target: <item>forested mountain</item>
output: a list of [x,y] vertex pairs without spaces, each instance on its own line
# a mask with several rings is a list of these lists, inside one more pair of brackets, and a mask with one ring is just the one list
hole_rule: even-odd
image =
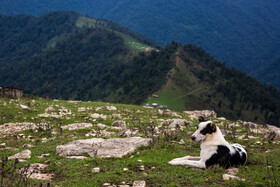
[[280,115],[280,93],[275,88],[261,84],[256,80],[233,68],[229,68],[212,57],[202,49],[193,45],[183,45],[179,43],[173,42],[164,48],[159,48],[150,41],[140,35],[112,22],[84,17],[72,12],[52,12],[39,17],[23,16],[0,16],[1,31],[0,61],[1,65],[0,72],[0,86],[22,87],[26,93],[42,96],[48,95],[52,98],[104,101],[122,103],[143,104],[151,94],[157,92],[161,95],[157,102],[168,105],[168,107],[179,110],[214,109],[220,115],[233,119],[242,119],[279,125]]
[[226,62],[227,65],[234,66],[256,77],[260,80],[278,87],[280,82],[278,74],[279,71],[275,71],[275,66],[279,67],[279,63],[273,59],[278,57],[280,53],[280,0],[214,0],[155,0],[151,1],[147,0],[120,0],[116,1],[112,0],[70,0],[66,1],[46,0],[39,0],[35,1],[27,0],[0,0],[0,13],[11,15],[22,13],[34,15],[40,15],[50,10],[72,10],[98,18],[106,18],[112,20],[128,27],[154,40],[161,45],[165,45],[174,40],[183,43],[192,43],[201,46],[222,62]]

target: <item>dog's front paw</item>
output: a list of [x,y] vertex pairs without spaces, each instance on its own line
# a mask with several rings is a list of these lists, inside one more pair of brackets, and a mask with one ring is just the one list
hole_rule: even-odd
[[168,162],[169,165],[185,165],[186,161],[187,160],[191,157],[189,156],[184,156],[186,157],[176,158]]

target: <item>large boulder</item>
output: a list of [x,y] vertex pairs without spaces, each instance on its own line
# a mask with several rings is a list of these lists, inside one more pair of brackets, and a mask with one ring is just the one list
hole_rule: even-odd
[[110,139],[96,138],[80,140],[77,140],[64,145],[57,146],[56,150],[56,154],[62,156],[81,156],[87,153],[90,157],[94,157],[109,158],[113,157],[120,158],[126,155],[135,151],[138,147],[151,145],[150,144],[152,140],[151,138],[132,137],[130,138],[112,138]]
[[268,130],[266,130],[263,134],[263,139],[267,139],[271,141],[279,141],[280,139],[280,128],[279,128],[275,126],[268,125]]

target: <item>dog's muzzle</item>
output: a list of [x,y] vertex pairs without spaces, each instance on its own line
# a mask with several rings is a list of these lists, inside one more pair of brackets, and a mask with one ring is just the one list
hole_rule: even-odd
[[196,139],[196,137],[195,136],[191,136],[192,141],[195,141]]

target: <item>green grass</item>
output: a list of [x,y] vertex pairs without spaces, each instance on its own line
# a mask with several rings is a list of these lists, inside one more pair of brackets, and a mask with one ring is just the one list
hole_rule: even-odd
[[[65,125],[76,122],[91,122],[95,127],[75,131],[63,130],[63,135],[55,134],[45,130],[27,130],[19,133],[34,136],[33,140],[26,139],[22,140],[14,140],[12,135],[0,136],[0,143],[6,143],[6,147],[16,148],[18,150],[1,148],[0,157],[12,155],[26,149],[22,146],[26,144],[31,144],[35,147],[28,148],[32,153],[30,159],[23,163],[19,163],[19,168],[29,163],[48,163],[49,165],[46,171],[54,173],[55,177],[51,182],[51,186],[99,186],[106,182],[117,185],[124,181],[128,184],[132,184],[136,180],[145,180],[148,186],[275,186],[279,185],[279,181],[280,149],[279,142],[269,142],[262,140],[262,134],[255,134],[251,132],[250,135],[257,139],[241,140],[235,137],[227,136],[226,139],[230,142],[234,142],[239,143],[245,146],[248,153],[248,161],[246,165],[240,167],[237,175],[246,181],[239,181],[235,180],[224,182],[221,176],[225,173],[225,169],[221,168],[202,170],[187,168],[180,166],[171,166],[166,163],[172,159],[188,155],[198,156],[200,151],[200,143],[195,143],[191,141],[189,137],[195,130],[198,122],[196,120],[192,121],[194,125],[188,127],[176,137],[165,136],[161,135],[159,139],[156,138],[154,144],[148,147],[143,147],[138,149],[133,153],[122,158],[112,158],[108,159],[94,158],[89,158],[82,160],[68,159],[55,154],[56,146],[65,144],[76,139],[86,139],[85,134],[93,129],[97,129],[96,124],[101,123],[111,126],[114,119],[107,118],[106,120],[101,119],[93,120],[88,116],[93,113],[99,113],[109,116],[115,113],[120,113],[129,127],[148,126],[152,123],[159,126],[160,122],[156,119],[172,119],[171,114],[166,114],[162,116],[156,113],[156,109],[145,108],[141,106],[114,104],[95,102],[82,102],[74,103],[60,100],[56,101],[37,98],[25,98],[17,100],[12,100],[0,98],[0,114],[5,117],[9,115],[13,117],[2,119],[5,123],[10,122],[34,122],[34,119],[53,124],[53,131],[57,132],[56,124],[59,123]],[[53,106],[57,112],[61,108],[71,110],[71,115],[67,115],[63,118],[59,119],[45,118],[38,118],[38,114],[42,114],[48,106]],[[266,159],[273,167],[277,182],[268,177],[267,165]],[[41,182],[46,185],[47,181],[34,180],[28,179],[29,186],[39,186]],[[20,109],[19,104],[29,105],[31,110],[25,111]],[[108,111],[105,106],[113,106],[117,107],[118,111]],[[100,167],[101,171],[98,173],[91,173],[93,167]],[[48,153],[51,155],[48,157],[39,159],[35,157]],[[237,135],[242,135],[246,133],[246,129],[241,128]],[[178,112],[185,119],[189,120],[188,115],[184,113]],[[81,107],[87,108],[87,111],[77,112]],[[140,171],[138,167],[142,165],[145,167],[145,171]],[[177,143],[182,139],[187,143],[182,145]],[[256,145],[255,141],[261,141],[264,145]],[[223,122],[216,121],[223,129]],[[140,136],[145,137],[144,131],[140,131]],[[47,142],[43,143],[41,138],[47,138]],[[95,109],[102,106],[101,111]],[[128,168],[128,171],[124,171],[123,168]],[[225,123],[232,123],[230,120]]]

